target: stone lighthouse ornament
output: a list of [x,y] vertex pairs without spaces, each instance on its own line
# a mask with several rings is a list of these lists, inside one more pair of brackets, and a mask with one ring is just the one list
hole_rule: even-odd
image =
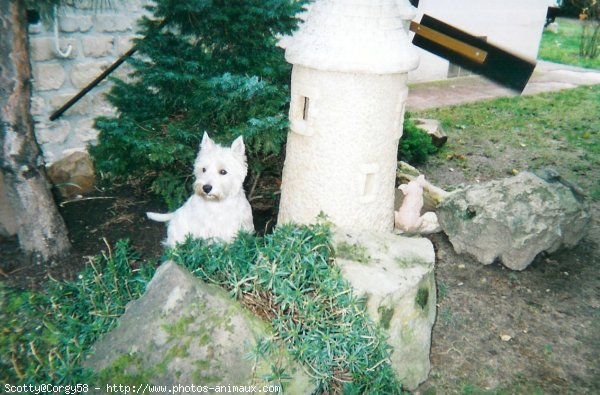
[[394,224],[394,187],[397,162],[397,148],[403,129],[404,109],[407,96],[407,73],[418,66],[418,56],[408,37],[408,24],[416,12],[407,0],[317,0],[311,5],[299,30],[281,41],[287,61],[293,65],[291,84],[290,124],[283,175],[280,208],[278,222],[312,223],[322,211],[332,222],[341,227],[387,232],[392,232]]

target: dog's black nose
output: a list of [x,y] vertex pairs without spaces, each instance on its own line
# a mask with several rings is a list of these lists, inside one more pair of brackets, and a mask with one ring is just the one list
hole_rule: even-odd
[[206,194],[210,193],[211,189],[212,191],[212,186],[208,184],[204,185],[203,185],[202,189]]

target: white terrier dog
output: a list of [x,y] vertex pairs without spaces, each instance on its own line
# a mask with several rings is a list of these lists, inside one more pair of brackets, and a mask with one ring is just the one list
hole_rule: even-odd
[[254,232],[254,228],[251,207],[246,197],[242,185],[247,173],[247,167],[244,142],[242,136],[238,137],[229,148],[215,144],[205,131],[200,146],[200,150],[194,164],[194,174],[196,179],[194,185],[194,194],[178,209],[172,213],[163,214],[147,212],[148,218],[161,222],[169,222],[166,239],[164,245],[173,247],[177,243],[183,242],[188,234],[195,238],[210,239],[227,242],[231,242],[241,229],[248,232]]

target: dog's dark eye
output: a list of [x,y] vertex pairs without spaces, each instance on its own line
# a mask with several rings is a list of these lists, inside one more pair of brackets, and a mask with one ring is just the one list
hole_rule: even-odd
[[218,172],[222,175],[226,175],[227,173],[228,172],[224,169],[223,169]]
[[202,168],[202,172],[205,173],[206,172],[206,168]]

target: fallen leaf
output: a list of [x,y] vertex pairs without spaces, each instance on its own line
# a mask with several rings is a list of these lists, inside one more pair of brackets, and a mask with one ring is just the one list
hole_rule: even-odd
[[451,160],[455,159],[461,161],[466,161],[467,159],[468,158],[464,155],[462,154],[452,153],[447,155],[446,156],[446,160]]

